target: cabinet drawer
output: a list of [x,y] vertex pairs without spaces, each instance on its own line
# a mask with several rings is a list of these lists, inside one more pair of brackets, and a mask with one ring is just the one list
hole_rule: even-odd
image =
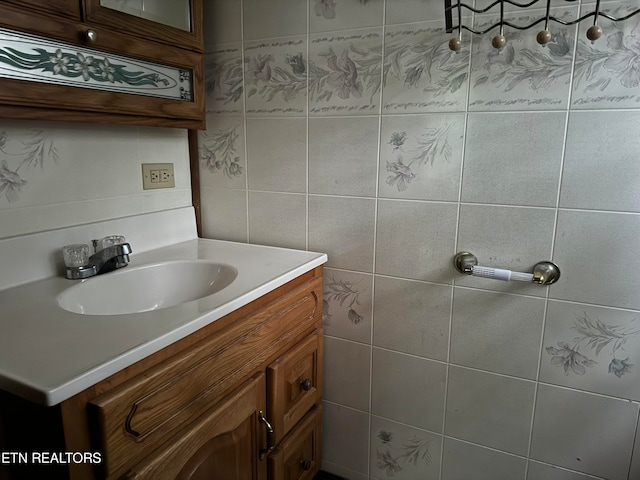
[[321,457],[322,424],[321,405],[316,405],[284,440],[268,457],[269,480],[301,480],[312,479],[319,470]]
[[124,469],[147,455],[179,430],[205,412],[236,385],[264,368],[306,333],[318,325],[320,312],[318,300],[321,296],[321,278],[306,284],[212,336],[169,358],[129,381],[91,400],[88,405],[90,417],[99,448],[104,454],[104,468],[108,477],[122,473]]
[[161,480],[213,478],[228,479],[264,479],[266,472],[264,462],[259,461],[260,449],[264,447],[264,439],[254,433],[259,431],[259,411],[265,409],[265,383],[264,374],[258,374],[225,398],[212,409],[186,428],[183,434],[177,436],[133,468],[123,477],[129,480]]
[[268,394],[268,418],[274,425],[274,443],[278,444],[314,404],[320,403],[322,387],[322,368],[323,336],[322,329],[318,329],[295,347],[269,366],[267,370]]

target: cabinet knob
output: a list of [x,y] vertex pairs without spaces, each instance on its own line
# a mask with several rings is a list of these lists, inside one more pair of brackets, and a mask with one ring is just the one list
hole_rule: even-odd
[[307,471],[311,469],[312,465],[312,464],[311,460],[307,459],[300,461],[300,468],[301,466],[302,470]]
[[309,379],[305,379],[300,382],[300,387],[305,391],[309,391],[313,386],[313,384],[311,380]]
[[86,40],[90,43],[94,43],[97,41],[98,37],[98,35],[96,31],[90,29],[85,32],[85,36]]

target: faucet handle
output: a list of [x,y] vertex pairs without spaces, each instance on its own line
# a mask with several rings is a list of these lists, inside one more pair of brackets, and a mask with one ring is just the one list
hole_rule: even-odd
[[96,252],[115,245],[120,245],[126,243],[125,237],[121,235],[112,235],[103,238],[99,240],[93,240],[94,250]]

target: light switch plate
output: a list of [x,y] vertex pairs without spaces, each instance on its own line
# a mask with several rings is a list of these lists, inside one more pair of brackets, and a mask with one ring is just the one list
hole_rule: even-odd
[[142,167],[143,189],[175,188],[174,167],[174,163],[155,163],[151,164],[143,163]]

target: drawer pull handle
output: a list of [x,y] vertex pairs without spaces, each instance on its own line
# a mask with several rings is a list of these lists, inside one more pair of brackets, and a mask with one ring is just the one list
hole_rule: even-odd
[[274,449],[273,440],[273,436],[275,432],[274,428],[265,416],[263,411],[260,410],[258,416],[259,422],[265,424],[267,432],[267,449],[261,449],[259,456],[260,460],[263,460],[270,451]]
[[300,468],[301,466],[302,470],[307,471],[311,469],[312,465],[312,464],[311,460],[307,459],[300,461]]
[[313,386],[313,384],[311,380],[309,379],[305,379],[300,382],[300,386],[302,390],[307,391],[309,391]]

